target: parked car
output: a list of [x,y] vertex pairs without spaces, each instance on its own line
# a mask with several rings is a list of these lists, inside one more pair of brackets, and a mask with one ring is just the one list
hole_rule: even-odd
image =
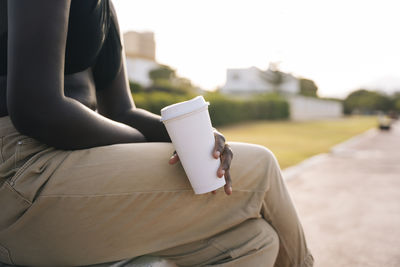
[[388,115],[384,114],[380,114],[378,117],[378,123],[379,129],[384,130],[390,130],[391,125],[392,121],[392,120]]

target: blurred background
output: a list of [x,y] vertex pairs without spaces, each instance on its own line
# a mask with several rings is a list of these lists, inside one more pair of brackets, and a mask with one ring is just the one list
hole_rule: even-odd
[[[152,0],[142,2],[126,0],[114,1],[124,39],[128,73],[136,106],[158,113],[162,107],[201,94],[211,103],[210,112],[214,126],[218,127],[231,140],[263,144],[271,148],[276,154],[283,168],[293,165],[313,155],[328,151],[331,146],[379,124],[388,125],[388,118],[395,119],[400,109],[400,37],[397,33],[397,27],[400,23],[396,1],[381,0],[351,1],[284,0],[280,1],[248,0],[189,1],[175,0],[168,1]],[[314,149],[306,140],[320,140],[325,142]],[[351,115],[379,115],[379,117],[347,117]],[[249,125],[239,127],[249,122],[256,130],[249,133]]]
[[154,38],[157,45],[156,53],[158,62],[172,66],[180,76],[187,77],[195,84],[207,90],[213,90],[224,85],[226,81],[226,70],[232,68],[248,68],[253,66],[263,70],[267,69],[271,62],[277,63],[282,71],[291,73],[297,77],[306,77],[315,81],[319,88],[319,95],[325,97],[346,97],[350,91],[360,88],[382,90],[388,93],[394,92],[400,85],[400,76],[396,71],[400,65],[400,56],[398,52],[400,44],[400,38],[397,33],[400,19],[397,13],[397,2],[393,0],[351,0],[326,1],[308,0],[302,1],[286,0],[278,1],[246,0],[190,1],[174,0],[169,1],[151,0],[142,3],[137,1],[119,0],[114,2],[118,13],[122,31],[149,31],[154,33]]
[[114,0],[123,36],[130,87],[137,106],[158,113],[165,106],[202,94],[210,103],[209,111],[213,124],[231,141],[240,141],[264,145],[273,151],[278,160],[298,211],[317,266],[400,266],[400,193],[400,128],[397,120],[400,109],[400,46],[398,0],[343,0],[329,1],[307,0],[300,1],[290,0],[271,1],[261,0],[150,0],[144,1]]

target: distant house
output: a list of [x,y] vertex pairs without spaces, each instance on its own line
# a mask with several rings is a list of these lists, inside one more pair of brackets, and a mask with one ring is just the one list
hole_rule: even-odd
[[272,69],[271,67],[264,71],[254,67],[239,69],[228,69],[227,72],[225,85],[220,90],[220,92],[226,94],[235,96],[248,97],[255,94],[277,92],[284,96],[288,100],[290,111],[290,118],[293,120],[309,120],[316,119],[337,118],[342,116],[342,106],[341,102],[320,99],[315,97],[308,97],[300,95],[301,88],[299,79],[291,74]]
[[296,94],[300,92],[300,86],[298,78],[297,78],[290,74],[278,71],[275,71],[270,68],[265,71],[263,71],[255,67],[249,67],[251,68],[237,69],[228,69],[227,72],[225,85],[221,88],[221,92],[227,94],[238,94],[242,95],[258,93],[275,92],[287,93],[292,94]]
[[329,100],[321,99],[313,97],[309,97],[298,95],[292,95],[286,97],[289,104],[289,108],[290,118],[297,121],[322,119],[337,118],[341,117],[343,114],[343,107],[341,102]]
[[159,68],[160,65],[156,62],[155,54],[155,46],[154,33],[150,32],[144,32],[142,33],[131,31],[124,34],[124,45],[126,56],[127,73],[130,81],[136,82],[144,86],[150,86],[152,82],[149,77],[149,71]]

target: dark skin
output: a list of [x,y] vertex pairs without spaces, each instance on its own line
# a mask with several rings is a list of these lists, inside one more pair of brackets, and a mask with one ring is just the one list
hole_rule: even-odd
[[[96,92],[91,68],[81,72],[70,75],[64,75],[64,65],[70,3],[70,0],[14,0],[8,2],[8,58],[7,77],[0,76],[0,117],[9,115],[17,130],[42,142],[60,149],[73,150],[114,144],[144,142],[171,142],[167,132],[158,115],[136,108],[130,92],[124,61],[114,80],[102,90]],[[220,158],[221,165],[217,172],[218,177],[225,176],[226,182],[225,191],[229,196],[232,192],[232,185],[229,170],[233,154],[223,135],[215,131],[215,146],[213,155],[216,159]],[[174,164],[179,161],[179,157],[175,154],[170,159],[170,164]]]

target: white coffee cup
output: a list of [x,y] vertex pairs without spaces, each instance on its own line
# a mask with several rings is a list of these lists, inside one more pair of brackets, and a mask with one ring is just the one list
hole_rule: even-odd
[[179,157],[183,167],[195,193],[196,194],[201,194],[213,191],[225,185],[225,178],[217,178],[217,171],[220,165],[220,160],[213,157],[212,154],[215,144],[215,140],[208,110],[209,103],[205,101],[202,96],[198,96],[190,100],[174,104],[166,107],[161,110],[161,120],[164,124],[172,141],[172,143]]

